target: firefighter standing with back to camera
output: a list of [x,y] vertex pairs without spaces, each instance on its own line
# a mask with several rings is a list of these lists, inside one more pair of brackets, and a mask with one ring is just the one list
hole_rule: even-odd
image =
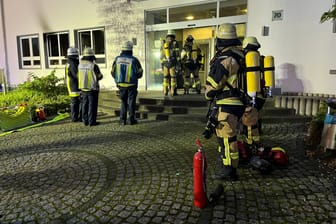
[[245,73],[244,80],[246,84],[244,87],[245,90],[252,99],[252,104],[246,108],[241,120],[243,128],[242,133],[244,137],[244,142],[250,146],[259,147],[261,126],[260,113],[259,113],[262,108],[265,101],[262,97],[263,94],[261,93],[263,84],[263,79],[261,76],[261,58],[259,51],[260,45],[256,38],[257,37],[249,36],[243,39],[243,49],[245,56]]
[[[184,94],[189,94],[189,90],[192,86],[196,91],[199,95],[201,92],[201,85],[199,77],[199,71],[200,69],[203,65],[203,57],[201,53],[201,51],[199,47],[193,48],[193,43],[194,39],[192,35],[188,35],[188,36],[182,50],[181,55],[181,60],[184,71]],[[191,75],[193,75],[193,80],[191,79]]]
[[119,56],[116,57],[113,63],[112,68],[111,75],[115,80],[116,84],[120,91],[121,102],[120,121],[120,125],[126,125],[127,115],[127,109],[129,109],[129,121],[131,125],[137,124],[137,120],[135,119],[136,101],[138,84],[138,80],[143,76],[143,70],[139,61],[136,57],[133,56],[133,43],[130,41],[126,41],[122,46],[122,50]]
[[238,85],[238,76],[241,71],[244,57],[241,47],[241,42],[237,37],[235,25],[227,23],[219,26],[216,37],[216,53],[210,64],[210,71],[206,81],[206,87],[205,98],[208,100],[214,100],[217,111],[213,110],[209,118],[210,124],[208,122],[204,136],[207,138],[211,137],[208,133],[212,131],[208,129],[214,129],[219,145],[218,151],[221,159],[220,167],[220,171],[216,178],[225,179],[238,180],[237,169],[239,161],[239,156],[237,144],[237,128],[239,120],[244,112],[245,106],[241,99],[242,93]]
[[172,29],[167,32],[166,38],[162,45],[161,50],[160,56],[162,68],[163,68],[163,92],[165,96],[168,96],[169,91],[171,96],[177,95],[176,91],[177,85],[176,69],[180,60],[180,56],[179,47],[177,42],[175,39],[175,33]]
[[90,126],[94,126],[99,124],[96,119],[97,119],[98,102],[99,94],[99,82],[103,77],[98,66],[95,62],[96,58],[93,49],[89,48],[85,48],[83,52],[83,56],[78,67],[78,71],[79,89],[81,89],[82,99],[82,119],[85,126],[89,125]]
[[79,56],[79,52],[77,48],[71,47],[67,49],[67,63],[65,69],[65,78],[68,91],[69,95],[71,99],[70,110],[70,117],[72,122],[76,122],[81,121],[81,106],[80,91],[78,87],[78,74]]

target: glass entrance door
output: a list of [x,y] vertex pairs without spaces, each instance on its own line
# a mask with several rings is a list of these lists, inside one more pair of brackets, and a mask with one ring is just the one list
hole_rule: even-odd
[[[199,47],[201,51],[204,58],[204,65],[201,69],[199,75],[202,87],[206,86],[205,85],[206,77],[209,71],[209,63],[215,52],[215,35],[217,26],[208,26],[204,27],[189,28],[179,29],[174,29],[176,36],[177,41],[181,52],[186,39],[188,35],[192,35],[194,39],[194,48]],[[163,42],[169,29],[165,30],[155,31],[148,31],[146,41],[147,48],[146,61],[147,89],[152,90],[162,90],[163,73],[160,61],[160,49]],[[238,36],[241,40],[244,38],[246,26],[246,23],[236,24],[236,27]],[[183,70],[179,70],[177,81],[178,89],[183,88]]]
[[[153,90],[162,90],[163,73],[160,61],[160,49],[168,31],[167,29],[162,31],[155,31],[147,32],[147,58],[146,62],[147,68],[147,85],[148,89]],[[208,66],[210,58],[213,54],[214,44],[214,30],[217,28],[214,26],[209,26],[209,27],[186,29],[180,29],[174,30],[176,35],[176,39],[178,43],[180,51],[181,52],[186,39],[188,35],[192,35],[194,39],[194,48],[199,47],[204,57],[204,65],[200,71],[200,76],[201,84],[204,85],[205,83],[205,77],[208,72]],[[183,71],[182,69],[178,71],[177,84],[179,88],[183,88]]]

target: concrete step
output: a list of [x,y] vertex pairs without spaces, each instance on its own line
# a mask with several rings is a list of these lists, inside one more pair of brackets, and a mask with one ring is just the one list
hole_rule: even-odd
[[[180,95],[172,97],[164,97],[161,91],[153,92],[139,92],[137,100],[136,117],[139,119],[162,120],[195,120],[197,121],[206,122],[206,115],[208,111],[209,102],[205,100],[203,95],[196,94],[184,95]],[[263,121],[265,123],[270,123],[275,122],[279,123],[288,122],[305,122],[309,121],[309,118],[295,115],[295,109],[279,108],[274,108],[274,98],[267,98],[262,111]],[[120,99],[116,91],[109,91],[100,93],[99,110],[117,117],[120,115]]]
[[195,107],[206,107],[208,104],[208,102],[203,99],[199,98],[201,97],[195,98],[197,97],[191,98],[185,98],[177,96],[178,97],[174,97],[170,98],[169,97],[165,98],[147,98],[139,97],[138,100],[139,104],[151,105],[170,106],[176,106]]
[[[298,116],[263,116],[261,121],[265,124],[284,123],[304,123],[308,122],[312,119],[308,117]],[[172,114],[169,116],[169,120],[184,121],[198,121],[206,123],[207,119],[205,114]]]

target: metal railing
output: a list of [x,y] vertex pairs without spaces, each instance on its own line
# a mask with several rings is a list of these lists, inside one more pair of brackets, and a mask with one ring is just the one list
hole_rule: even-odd
[[326,102],[328,98],[335,98],[336,96],[336,95],[329,94],[297,93],[283,93],[282,95],[272,96],[276,99],[274,99],[274,103],[276,108],[284,108],[295,109],[297,115],[308,116],[315,116],[319,111],[322,102]]

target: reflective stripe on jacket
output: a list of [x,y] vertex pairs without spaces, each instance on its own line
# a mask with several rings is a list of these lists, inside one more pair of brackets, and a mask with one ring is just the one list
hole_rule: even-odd
[[143,71],[139,62],[135,57],[129,54],[124,53],[116,57],[113,67],[112,72],[112,76],[113,76],[118,87],[122,87],[125,88],[135,86],[139,85],[138,84],[138,79],[142,77],[142,75]]
[[80,95],[80,91],[78,87],[78,60],[69,60],[65,68],[65,77],[67,89],[70,97],[76,97]]
[[212,61],[209,74],[206,81],[207,81],[206,96],[208,99],[213,98],[210,96],[220,96],[222,92],[231,92],[231,95],[226,93],[224,98],[217,98],[216,104],[221,105],[225,105],[244,106],[240,99],[238,95],[236,95],[234,89],[238,89],[238,73],[240,69],[241,64],[239,60],[243,59],[243,55],[241,51],[238,51],[238,48],[234,47],[230,47],[221,52],[219,56],[215,57]]
[[97,77],[94,71],[94,66],[95,64],[89,61],[83,60],[82,60],[79,65],[78,68],[78,73],[79,89],[81,89],[83,91],[87,91],[98,90],[98,82]]

